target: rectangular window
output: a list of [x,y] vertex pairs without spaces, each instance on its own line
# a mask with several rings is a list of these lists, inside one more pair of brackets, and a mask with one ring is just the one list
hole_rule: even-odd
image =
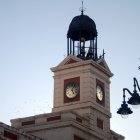
[[4,131],[4,137],[8,138],[12,140],[17,140],[17,135],[5,130]]
[[77,121],[81,123],[82,123],[82,119],[78,117],[76,117],[76,121]]
[[74,135],[74,140],[84,140],[84,139],[76,135]]
[[28,121],[22,122],[22,126],[28,125],[35,124],[35,120],[30,120],[32,121]]
[[113,140],[119,140],[117,137],[113,136]]
[[48,118],[47,117],[47,122],[51,121],[60,120],[61,120],[61,116],[53,116]]
[[97,127],[103,130],[103,120],[102,120],[98,118],[97,119]]

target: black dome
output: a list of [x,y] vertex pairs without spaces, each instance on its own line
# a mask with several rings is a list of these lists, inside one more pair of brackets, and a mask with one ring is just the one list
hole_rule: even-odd
[[77,16],[73,18],[69,26],[69,31],[68,29],[67,37],[72,39],[73,40],[78,41],[80,37],[84,37],[86,41],[87,40],[95,39],[93,38],[97,36],[97,34],[96,25],[94,21],[86,15],[79,15],[81,16]]

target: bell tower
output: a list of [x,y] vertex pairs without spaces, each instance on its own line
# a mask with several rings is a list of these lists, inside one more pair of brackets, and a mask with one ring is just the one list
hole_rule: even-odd
[[104,50],[102,55],[98,57],[97,50],[97,34],[96,25],[94,21],[88,16],[83,14],[83,10],[80,15],[73,18],[69,26],[67,34],[67,57],[57,66],[51,69],[54,73],[54,101],[53,112],[66,111],[72,110],[85,117],[90,118],[92,126],[98,125],[96,123],[98,122],[101,129],[105,129],[106,133],[110,131],[110,119],[111,115],[110,110],[110,78],[113,75],[110,70],[104,58]]
[[67,35],[67,55],[73,55],[84,60],[93,59],[95,62],[98,58],[97,51],[97,33],[96,26],[93,20],[87,16],[83,14],[83,9],[80,16],[77,16],[73,18],[69,26],[69,29]]

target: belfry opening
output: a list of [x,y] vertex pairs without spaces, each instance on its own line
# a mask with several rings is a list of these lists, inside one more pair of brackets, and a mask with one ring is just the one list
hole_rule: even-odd
[[96,61],[102,56],[98,57],[97,50],[97,34],[96,25],[94,21],[88,16],[83,14],[83,12],[81,12],[81,15],[77,16],[74,17],[71,22],[69,26],[69,28],[67,34],[67,56],[69,55],[73,55],[78,57],[84,60],[93,59],[95,61]]

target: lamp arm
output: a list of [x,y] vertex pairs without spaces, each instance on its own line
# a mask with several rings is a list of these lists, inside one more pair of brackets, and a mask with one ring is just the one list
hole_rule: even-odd
[[123,91],[124,95],[126,90],[131,96],[133,95],[129,89],[125,88],[123,88]]
[[136,92],[136,83],[139,91],[140,91],[140,88],[137,80],[134,76],[133,80],[134,78],[134,89]]

